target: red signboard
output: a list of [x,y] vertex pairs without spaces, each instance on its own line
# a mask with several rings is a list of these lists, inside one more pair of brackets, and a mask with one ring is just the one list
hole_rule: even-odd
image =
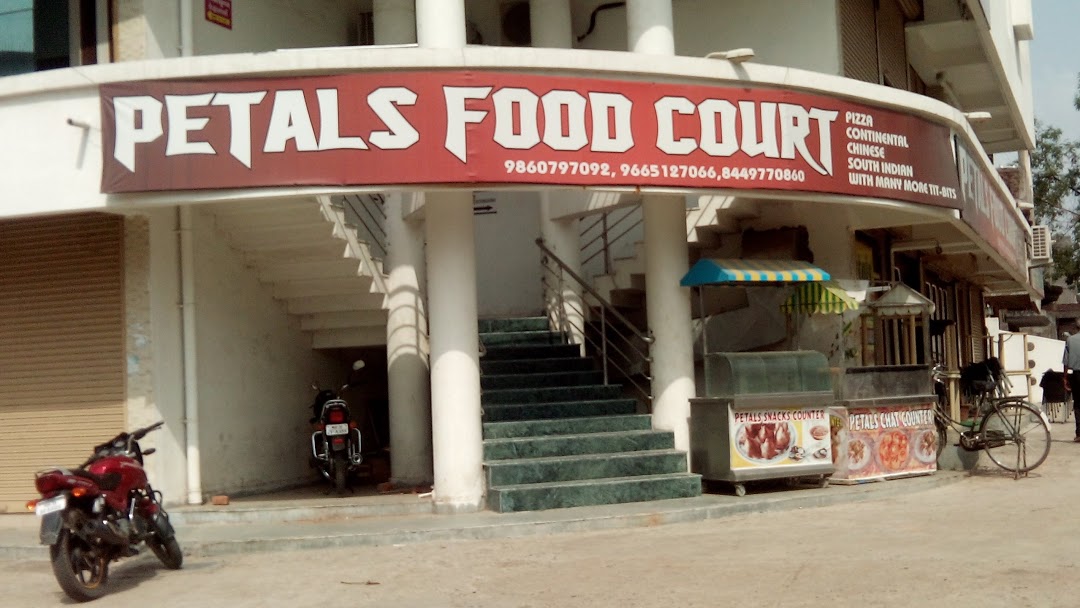
[[916,117],[824,96],[777,90],[543,76],[485,71],[396,72],[279,79],[121,83],[102,86],[103,136],[103,192],[120,192],[313,185],[478,184],[538,184],[612,187],[782,190],[885,198],[953,208],[959,208],[958,181],[948,128]]
[[232,30],[232,0],[205,0],[205,7],[204,14],[207,21],[220,25],[228,29]]
[[1018,276],[1027,277],[1027,231],[1014,211],[1012,202],[1001,194],[987,175],[981,163],[977,163],[965,146],[959,144],[957,153],[961,188],[962,201],[961,218],[998,253],[1004,258]]

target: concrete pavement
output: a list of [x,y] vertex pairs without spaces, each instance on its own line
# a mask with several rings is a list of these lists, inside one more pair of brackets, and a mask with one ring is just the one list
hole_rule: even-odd
[[[744,498],[722,493],[708,493],[696,498],[503,514],[486,511],[468,514],[434,515],[428,498],[410,494],[357,497],[298,498],[296,491],[278,499],[240,500],[225,508],[187,506],[170,508],[179,540],[186,555],[202,557],[251,552],[334,547],[391,545],[432,541],[506,538],[560,533],[643,527],[708,520],[741,514],[816,507],[904,495],[962,481],[968,473],[940,471],[932,475],[845,486],[833,485],[823,488],[780,483],[752,485]],[[37,543],[37,517],[21,514],[0,516],[0,559],[47,560],[47,548]]]

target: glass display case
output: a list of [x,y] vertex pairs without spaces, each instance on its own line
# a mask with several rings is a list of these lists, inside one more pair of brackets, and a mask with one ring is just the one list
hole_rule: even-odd
[[706,480],[732,483],[738,496],[746,493],[745,482],[779,478],[812,478],[823,485],[833,470],[833,465],[827,408],[835,402],[831,372],[825,355],[812,351],[783,351],[755,353],[710,353],[705,355],[705,397],[691,400],[691,468]]
[[834,483],[857,483],[932,473],[936,471],[937,439],[933,409],[935,401],[929,366],[921,365],[887,365],[846,369],[841,376],[838,388],[839,404],[828,411],[836,467],[832,479]]

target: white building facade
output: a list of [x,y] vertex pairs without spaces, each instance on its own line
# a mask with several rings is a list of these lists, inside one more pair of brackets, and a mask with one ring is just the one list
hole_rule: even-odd
[[[201,503],[209,494],[265,492],[310,480],[307,414],[312,382],[339,384],[354,357],[369,361],[366,398],[390,455],[390,479],[403,486],[431,483],[437,511],[483,509],[485,494],[479,319],[559,316],[545,294],[538,238],[605,300],[637,299],[640,326],[651,333],[649,389],[652,427],[673,433],[675,450],[688,450],[689,403],[701,382],[694,351],[701,320],[719,349],[778,348],[792,343],[773,300],[757,287],[734,289],[698,306],[678,282],[697,258],[800,260],[824,269],[853,295],[899,280],[934,300],[941,327],[929,350],[953,369],[985,356],[983,316],[988,301],[1037,302],[1043,290],[1032,245],[1029,151],[1034,143],[1028,44],[1033,35],[1029,0],[627,0],[240,0],[226,1],[70,0],[64,24],[29,1],[18,22],[0,22],[0,31],[33,30],[0,74],[0,151],[5,176],[0,201],[0,462],[0,507],[15,510],[32,494],[32,471],[52,463],[75,464],[93,445],[121,429],[164,419],[149,474],[169,502]],[[849,355],[868,363],[928,363],[865,332],[853,332]],[[827,320],[802,327],[802,346],[837,355]],[[1018,152],[1020,187],[1012,192],[993,167],[992,154]],[[600,225],[602,255],[591,255],[583,230]],[[603,229],[626,215],[625,230]]]

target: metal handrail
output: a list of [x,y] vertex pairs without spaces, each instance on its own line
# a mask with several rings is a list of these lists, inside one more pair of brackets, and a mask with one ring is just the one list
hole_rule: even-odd
[[[380,257],[386,258],[387,252],[387,233],[385,227],[386,216],[384,208],[384,200],[381,194],[376,193],[368,195],[366,200],[357,195],[346,195],[341,198],[343,205],[348,205],[367,236],[370,236],[369,244],[374,245],[381,253]],[[363,213],[357,209],[352,199],[355,197]]]
[[[542,281],[545,302],[553,302],[552,308],[559,330],[569,337],[575,334],[582,337],[584,345],[598,351],[603,373],[603,384],[611,384],[612,371],[616,372],[646,398],[651,410],[651,376],[648,371],[651,361],[647,347],[655,341],[650,331],[641,331],[545,245],[543,238],[537,238],[536,243],[543,253],[541,263],[543,268]],[[567,278],[598,304],[599,312],[599,339],[589,334],[583,325],[587,316],[583,295],[581,303],[568,302],[565,297],[564,283]],[[635,363],[643,363],[640,374],[646,382],[641,382],[632,368]],[[571,321],[571,306],[576,317],[582,319],[582,324],[578,325]],[[643,351],[634,340],[639,340],[646,345]],[[555,284],[551,285],[548,279],[554,279]]]
[[[622,231],[612,238],[610,234],[622,223],[633,216],[641,207],[641,203],[626,208],[620,207],[602,212],[597,219],[580,231],[583,238],[599,225],[601,231],[581,244],[582,264],[587,264],[599,255],[603,255],[604,264],[603,273],[608,275],[611,271],[612,261],[610,252],[612,245],[635,228],[642,224],[643,220],[639,217]],[[624,209],[624,214],[613,222],[608,221],[610,215]],[[601,242],[600,249],[585,256],[586,251],[599,241]]]
[[348,228],[342,218],[333,212],[334,205],[330,197],[325,195],[318,195],[317,198],[325,218],[336,225],[345,238],[349,245],[349,249],[357,255],[362,266],[369,270],[378,293],[389,294],[383,275],[371,254],[369,246],[360,243],[354,232]]

